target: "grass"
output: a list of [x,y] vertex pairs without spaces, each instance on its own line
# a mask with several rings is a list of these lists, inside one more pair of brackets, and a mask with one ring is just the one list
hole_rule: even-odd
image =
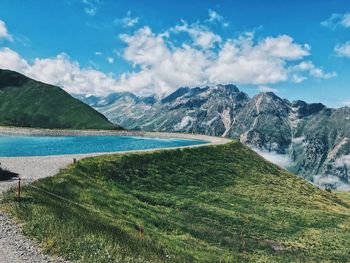
[[37,128],[52,128],[75,129],[122,129],[107,120],[107,118],[89,106],[74,98],[58,87],[46,84],[33,80],[13,71],[5,70],[0,70],[0,126],[30,127]]
[[9,180],[18,176],[18,174],[11,172],[7,170],[3,169],[0,166],[0,181],[2,181]]
[[[318,189],[302,179],[266,161],[238,141],[224,145],[174,150],[167,150],[150,153],[104,156],[85,159],[64,169],[56,176],[38,181],[33,185],[83,205],[83,207],[67,202],[31,187],[24,188],[24,197],[21,202],[16,202],[13,191],[6,193],[2,202],[1,209],[6,211],[22,224],[25,234],[38,239],[46,252],[61,255],[70,260],[78,262],[332,262],[348,262],[350,253],[350,202],[334,194]],[[138,240],[138,224],[144,225],[143,241]]]

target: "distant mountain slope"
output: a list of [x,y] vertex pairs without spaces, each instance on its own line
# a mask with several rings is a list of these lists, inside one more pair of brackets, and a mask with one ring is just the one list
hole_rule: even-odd
[[93,129],[117,129],[120,127],[111,123],[101,114],[89,106],[74,98],[58,87],[46,84],[36,81],[16,72],[7,70],[0,70],[0,125],[26,127],[55,128]]
[[[117,93],[104,98],[94,97],[94,107],[112,121],[130,129],[189,132],[236,138],[255,149],[272,161],[286,165],[288,169],[304,177],[317,184],[344,190],[349,189],[350,172],[350,108],[330,109],[319,103],[308,104],[302,101],[290,102],[280,98],[271,92],[261,93],[251,98],[233,85],[218,85],[213,87],[195,88],[181,88],[163,99],[158,99],[154,97],[139,97],[129,93]],[[88,101],[89,98],[80,98]]]

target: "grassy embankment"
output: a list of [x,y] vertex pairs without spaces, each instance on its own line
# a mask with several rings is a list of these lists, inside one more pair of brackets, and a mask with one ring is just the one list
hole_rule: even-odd
[[[14,193],[7,193],[1,207],[23,224],[24,232],[40,241],[45,251],[54,254],[59,254],[73,261],[88,262],[244,262],[316,262],[327,261],[348,262],[350,253],[350,212],[348,199],[344,201],[335,195],[322,190],[266,161],[238,142],[223,145],[138,154],[106,156],[85,159],[61,171],[57,176],[38,181],[34,185],[91,208],[87,209],[64,201],[32,188],[24,189],[25,198],[19,203],[15,201]],[[138,226],[141,222],[144,228],[144,240],[138,241]]]

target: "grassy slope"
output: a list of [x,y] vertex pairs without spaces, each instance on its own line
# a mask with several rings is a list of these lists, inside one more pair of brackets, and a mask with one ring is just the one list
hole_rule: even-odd
[[[85,159],[60,172],[58,176],[38,181],[35,185],[77,202],[86,204],[104,214],[97,213],[66,202],[33,189],[25,189],[26,198],[19,204],[13,201],[13,193],[8,193],[2,207],[23,223],[25,233],[40,240],[45,250],[54,254],[62,254],[69,259],[84,262],[193,262],[248,262],[286,262],[291,261],[312,262],[329,261],[346,262],[350,253],[350,213],[349,204],[334,195],[318,189],[301,179],[265,161],[238,141],[226,145],[150,153],[108,156]],[[144,241],[138,241],[138,223],[144,225]]]
[[119,127],[112,124],[101,114],[89,106],[74,98],[60,88],[33,80],[13,71],[5,70],[0,70],[0,125],[11,126],[46,128],[61,128],[84,129],[116,129]]

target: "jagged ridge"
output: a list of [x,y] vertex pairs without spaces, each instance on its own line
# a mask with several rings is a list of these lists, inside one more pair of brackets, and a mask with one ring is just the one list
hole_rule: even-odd
[[[290,102],[271,92],[261,93],[251,98],[234,85],[218,85],[210,87],[180,88],[165,98],[159,99],[152,97],[139,97],[130,93],[117,93],[104,98],[95,98],[99,103],[92,105],[111,121],[130,129],[134,129],[198,133],[236,138],[254,148],[264,152],[273,152],[277,158],[284,158],[288,160],[288,169],[320,185],[342,189],[346,188],[349,179],[348,166],[350,162],[350,109],[345,107],[338,109],[330,109],[319,103],[309,104],[303,101]],[[89,103],[89,98],[82,99]]]

